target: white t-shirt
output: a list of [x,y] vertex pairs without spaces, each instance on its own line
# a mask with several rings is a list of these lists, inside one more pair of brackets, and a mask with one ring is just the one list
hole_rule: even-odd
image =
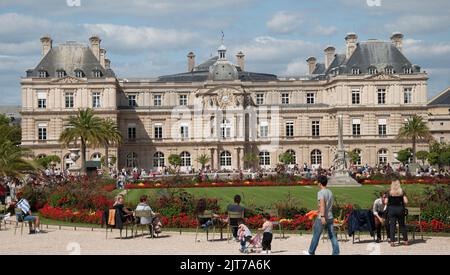
[[[136,211],[145,210],[150,210],[152,214],[153,217],[154,213],[149,205],[143,203],[139,203],[136,208]],[[140,219],[140,223],[143,224],[150,224],[152,220],[150,219],[152,218],[142,217]]]

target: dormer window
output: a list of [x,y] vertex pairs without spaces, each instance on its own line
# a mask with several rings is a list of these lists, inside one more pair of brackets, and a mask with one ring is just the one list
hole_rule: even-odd
[[93,76],[94,78],[98,78],[102,77],[102,72],[99,70],[93,70]]
[[377,74],[378,72],[376,67],[371,66],[371,67],[368,68],[369,75],[370,74]]
[[47,78],[48,74],[47,71],[43,70],[40,70],[39,73],[39,78]]
[[404,74],[412,74],[412,68],[410,67],[404,67],[403,70]]
[[357,67],[353,67],[351,71],[352,74],[355,75],[359,75],[360,73],[360,69]]
[[392,66],[389,66],[385,68],[385,73],[388,74],[393,74],[394,72],[394,70]]
[[58,70],[56,73],[58,78],[62,78],[66,76],[66,72],[63,70]]
[[84,74],[82,70],[75,70],[75,77],[80,78],[84,77]]

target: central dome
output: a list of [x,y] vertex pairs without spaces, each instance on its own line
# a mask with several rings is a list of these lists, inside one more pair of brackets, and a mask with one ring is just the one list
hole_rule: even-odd
[[237,80],[238,78],[238,72],[235,66],[229,62],[227,61],[220,61],[220,60],[210,67],[209,74],[209,79],[216,81],[231,80]]

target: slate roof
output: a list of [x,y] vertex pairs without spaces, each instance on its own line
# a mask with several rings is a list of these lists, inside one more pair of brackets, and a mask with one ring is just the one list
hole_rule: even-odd
[[433,106],[446,105],[450,105],[450,87],[448,88],[436,96],[432,99],[430,101],[428,104],[428,106]]
[[63,69],[66,73],[66,75],[75,76],[75,70],[82,70],[86,78],[93,78],[93,70],[100,70],[103,77],[114,77],[115,75],[111,69],[104,69],[89,47],[83,44],[72,42],[66,42],[53,48],[46,54],[35,68],[27,71],[27,77],[39,77],[39,71],[44,70],[47,72],[49,77],[57,77],[57,71]]

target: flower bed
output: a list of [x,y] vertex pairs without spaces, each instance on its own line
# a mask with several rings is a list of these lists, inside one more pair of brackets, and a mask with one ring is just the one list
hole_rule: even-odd
[[78,223],[97,224],[101,224],[103,211],[79,210],[58,207],[54,207],[46,205],[38,211],[42,217],[54,220],[67,222]]
[[129,183],[125,185],[125,189],[141,189],[164,188],[187,188],[222,187],[244,187],[267,186],[300,186],[313,185],[315,184],[313,180],[300,180],[302,181],[290,182],[281,182],[259,181],[236,181],[222,182],[200,183],[171,184],[161,183],[149,183],[151,182],[143,183]]
[[[448,178],[441,178],[443,179],[435,178],[418,178],[416,179],[408,179],[400,180],[401,184],[448,184],[450,183],[450,179]],[[365,179],[360,181],[360,183],[364,185],[378,185],[391,184],[392,180],[377,180]]]

